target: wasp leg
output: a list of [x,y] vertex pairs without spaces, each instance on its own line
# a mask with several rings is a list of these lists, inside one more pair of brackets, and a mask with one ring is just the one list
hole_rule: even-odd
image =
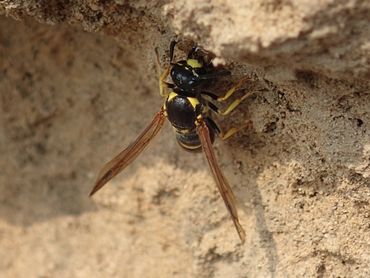
[[249,126],[251,122],[249,121],[244,123],[241,126],[237,127],[233,127],[229,129],[225,132],[221,131],[219,135],[218,135],[221,140],[226,140],[228,139],[243,129]]
[[[159,78],[159,88],[160,96],[162,97],[164,97],[168,94],[165,92],[165,88],[173,88],[174,85],[165,81],[167,78],[170,72],[170,66],[167,66],[166,68],[161,74]],[[156,61],[157,67],[158,72],[161,72],[160,58],[159,57],[158,48],[155,48],[156,57]],[[173,47],[177,43],[175,41],[171,42],[171,48],[173,43],[174,44]],[[173,52],[173,49],[172,50]]]
[[220,128],[215,122],[214,120],[208,117],[204,119],[205,120],[208,126],[214,130],[219,138],[222,140],[226,140],[244,128],[249,125],[249,123],[245,123],[239,127],[233,127],[229,129],[225,132],[223,132]]
[[207,96],[211,98],[212,100],[217,101],[218,97],[218,96],[213,93],[209,92],[204,91],[206,92],[201,92],[200,94],[203,99],[204,99],[204,96]]
[[241,97],[236,99],[228,106],[226,108],[224,111],[218,110],[217,113],[223,116],[227,115],[233,111],[236,107],[248,97],[255,92],[249,92],[247,93]]
[[204,96],[208,96],[215,100],[215,96],[217,98],[214,94],[210,93],[207,93],[203,92],[200,94],[201,98],[200,99],[202,104],[206,107],[213,111],[214,113],[219,114],[220,109],[213,103],[208,99],[204,98]]
[[227,100],[230,97],[243,85],[246,80],[250,79],[250,77],[244,77],[235,85],[226,92],[222,97],[218,97],[217,100],[218,102],[222,102]]
[[221,130],[217,124],[216,124],[214,120],[209,117],[205,117],[204,119],[208,127],[210,128],[219,136],[220,133],[221,135]]
[[[244,83],[246,80],[250,79],[249,77],[245,77],[242,79],[235,85],[226,92],[222,97],[218,97],[215,95],[211,93],[207,92],[201,93],[204,95],[208,96],[214,100],[218,102],[223,102],[230,98]],[[249,92],[247,93],[241,97],[236,99],[223,110],[223,111],[215,106],[214,104],[209,105],[211,109],[215,111],[218,114],[223,116],[227,115],[233,111],[237,106],[253,93],[254,92]]]
[[[204,98],[202,98],[207,106],[208,107],[213,111],[218,114],[223,116],[227,115],[233,111],[236,107],[248,97],[255,92],[249,92],[247,93],[241,97],[236,99],[229,105],[223,110],[222,110],[214,104],[208,100],[203,97]],[[205,92],[200,95],[204,96],[202,95],[208,96],[212,99],[216,101],[218,101],[217,96],[211,93]]]
[[[218,102],[223,102],[230,98],[244,83],[245,81],[249,79],[249,77],[244,77],[235,85],[228,90],[224,95],[220,97],[212,93],[208,92],[202,92],[201,95],[204,95],[209,97]],[[222,70],[221,73],[222,74],[223,74]],[[217,75],[217,72],[216,73]]]
[[222,140],[226,140],[241,130],[244,126],[238,128],[234,127],[231,128],[225,132],[222,132],[219,134],[219,138]]
[[[205,120],[208,126],[214,130],[219,138],[222,140],[226,140],[235,134],[249,125],[249,122],[247,122],[238,127],[233,127],[224,132],[214,120],[209,117],[206,117]],[[217,114],[221,114],[221,113],[218,107],[209,101],[203,98],[203,104]],[[205,94],[211,96],[209,97],[215,96],[211,93],[207,93]]]
[[165,93],[165,88],[173,88],[174,86],[173,84],[165,82],[164,80],[166,80],[168,76],[170,71],[170,67],[167,67],[162,73],[160,76],[159,81],[159,86],[160,96],[162,97],[166,97],[167,93],[166,91]]

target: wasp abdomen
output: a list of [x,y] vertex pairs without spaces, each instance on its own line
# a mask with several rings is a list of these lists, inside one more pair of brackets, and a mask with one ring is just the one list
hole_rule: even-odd
[[200,139],[197,133],[196,134],[196,130],[191,131],[187,133],[182,133],[176,130],[176,133],[175,131],[177,141],[182,148],[189,151],[201,151],[201,144]]
[[168,97],[165,103],[166,112],[167,112],[168,119],[175,128],[176,129],[184,131],[189,131],[195,129],[195,122],[201,110],[201,106],[197,98],[189,97],[181,95],[174,92],[171,92]]
[[[186,132],[181,132],[180,130],[176,130],[175,132],[177,141],[182,148],[189,151],[193,151],[198,152],[196,151],[201,151],[202,147],[202,145],[198,134],[196,130],[196,129]],[[212,144],[214,141],[215,137],[215,133],[213,129],[209,128],[210,137]]]

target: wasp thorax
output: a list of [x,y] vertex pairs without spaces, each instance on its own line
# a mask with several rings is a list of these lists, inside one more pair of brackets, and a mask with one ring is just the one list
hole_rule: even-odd
[[181,63],[178,63],[172,66],[171,73],[171,78],[175,85],[183,90],[188,91],[192,91],[198,87],[202,82],[202,81],[199,77],[198,73],[199,69],[191,67],[190,65],[186,64],[186,61],[182,61]]

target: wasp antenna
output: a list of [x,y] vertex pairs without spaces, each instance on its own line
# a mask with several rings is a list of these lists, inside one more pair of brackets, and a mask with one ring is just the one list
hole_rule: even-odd
[[174,49],[177,43],[177,42],[176,40],[172,40],[170,44],[170,56],[169,54],[170,58],[170,63],[172,66],[172,62],[174,54]]
[[161,71],[161,67],[159,53],[158,47],[155,47],[154,51],[155,51],[156,56],[156,60],[158,75]]

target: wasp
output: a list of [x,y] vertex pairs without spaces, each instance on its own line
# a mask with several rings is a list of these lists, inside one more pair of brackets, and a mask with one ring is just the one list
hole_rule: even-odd
[[[160,94],[164,99],[164,103],[159,112],[157,112],[152,121],[141,133],[136,140],[103,167],[98,176],[90,195],[91,196],[95,193],[136,159],[154,137],[158,134],[167,118],[174,129],[177,141],[182,148],[189,151],[203,151],[207,160],[214,179],[239,236],[240,240],[244,243],[246,235],[244,230],[239,221],[236,205],[236,200],[229,184],[219,166],[212,146],[216,136],[226,140],[241,128],[232,128],[223,133],[213,118],[214,114],[225,116],[233,110],[245,99],[247,95],[236,99],[223,110],[218,105],[227,100],[241,87],[246,78],[244,78],[220,97],[204,90],[213,82],[220,78],[231,74],[228,70],[212,65],[212,59],[207,59],[206,51],[198,47],[194,46],[189,52],[186,59],[174,63],[173,60],[176,41],[171,41],[169,54],[170,63],[161,74],[159,80],[159,88]],[[157,64],[160,70],[160,61],[158,51],[156,48]],[[168,76],[171,77],[172,82],[167,82]]]

